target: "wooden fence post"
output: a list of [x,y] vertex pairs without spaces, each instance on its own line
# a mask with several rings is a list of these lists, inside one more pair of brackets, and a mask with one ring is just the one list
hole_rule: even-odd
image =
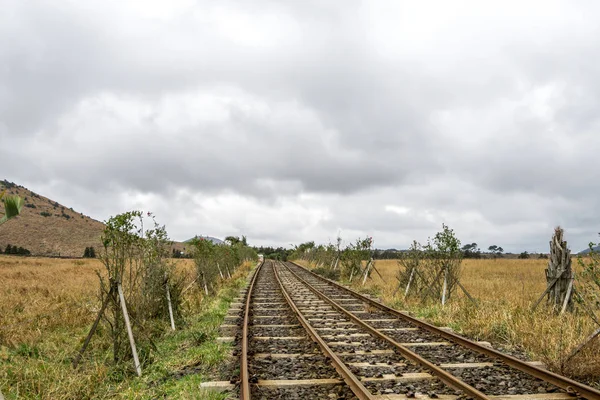
[[413,280],[416,268],[417,267],[413,267],[413,268],[411,271],[411,273],[405,290],[404,297],[405,298],[406,298],[410,289],[411,284]]
[[122,310],[127,330],[135,366],[136,372],[138,376],[142,376],[141,366],[139,360],[131,326],[123,292],[120,282],[117,282],[117,288],[122,308]]
[[172,305],[169,286],[168,281],[168,277],[166,273],[165,274],[165,281],[166,295],[168,303],[168,308],[170,319],[171,327],[174,332],[176,330],[174,321]]
[[448,283],[448,268],[449,267],[445,266],[444,275],[444,280],[443,284],[442,295],[441,304],[444,305],[445,305],[447,295]]
[[363,279],[362,286],[364,286],[368,277],[369,270],[371,266],[372,262],[372,259],[370,259],[367,264],[365,268],[364,278]]

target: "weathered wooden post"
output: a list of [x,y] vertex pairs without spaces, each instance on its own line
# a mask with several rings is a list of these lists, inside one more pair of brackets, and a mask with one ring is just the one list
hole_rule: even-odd
[[563,236],[564,232],[562,228],[557,227],[550,243],[550,251],[548,267],[545,271],[547,283],[547,288],[535,304],[533,308],[534,310],[545,296],[547,296],[547,302],[553,306],[556,310],[561,312],[573,310],[573,304],[572,300],[574,276],[570,251],[567,247],[567,242],[563,240]]
[[444,278],[442,291],[442,295],[441,302],[442,306],[445,305],[447,296],[448,286],[448,267],[446,266],[444,266]]
[[165,281],[164,281],[166,292],[166,296],[168,304],[168,308],[171,326],[172,330],[174,331],[176,330],[174,320],[172,304],[171,299],[169,286],[168,277],[167,273],[165,271]]
[[373,262],[373,258],[371,258],[367,263],[367,265],[366,265],[363,279],[362,286],[364,286],[369,275],[369,271],[371,266]]
[[138,376],[142,375],[141,365],[138,356],[135,342],[129,317],[124,295],[121,284],[120,282],[116,282],[117,289],[120,300],[121,305],[124,319],[127,330],[128,335],[134,361],[134,365]]

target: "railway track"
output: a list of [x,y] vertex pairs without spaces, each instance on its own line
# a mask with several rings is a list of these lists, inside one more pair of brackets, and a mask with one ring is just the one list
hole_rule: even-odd
[[240,372],[240,399],[371,399],[442,398],[446,399],[467,398],[487,399],[494,398],[532,400],[555,400],[579,398],[600,399],[600,391],[493,350],[489,345],[473,342],[410,317],[319,276],[295,264],[265,261],[251,281],[244,304]]

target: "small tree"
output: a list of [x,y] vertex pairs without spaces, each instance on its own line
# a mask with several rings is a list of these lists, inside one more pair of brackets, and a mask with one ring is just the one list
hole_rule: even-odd
[[498,259],[496,258],[501,257],[503,252],[504,252],[503,248],[496,245],[491,245],[493,246],[489,246],[488,250],[492,255],[493,259]]
[[529,253],[527,251],[523,251],[525,252],[520,253],[518,257],[520,259],[529,259],[530,257]]
[[443,224],[442,231],[438,232],[432,239],[430,238],[424,247],[426,266],[423,270],[426,281],[430,283],[427,293],[438,296],[444,305],[456,290],[460,279],[461,271],[461,264],[463,256],[460,245],[460,241],[449,227]]
[[481,258],[481,250],[478,248],[477,243],[470,243],[472,244],[467,244],[462,247],[463,255],[464,253],[464,258],[468,258],[477,259]]
[[95,258],[96,256],[95,250],[94,247],[86,247],[84,251],[84,253],[83,257],[86,258]]
[[[106,276],[99,274],[102,302],[109,301],[104,318],[108,325],[113,345],[113,358],[115,362],[128,359],[129,355],[120,300],[115,287],[121,285],[128,310],[134,323],[133,329],[139,339],[142,353],[148,355],[152,348],[151,338],[160,333],[154,322],[166,321],[167,310],[166,285],[169,285],[174,310],[176,313],[180,306],[181,281],[174,276],[174,267],[167,262],[168,250],[170,246],[165,228],[157,224],[150,212],[146,215],[152,219],[153,228],[144,232],[143,227],[143,215],[141,211],[131,211],[109,218],[102,236],[103,248],[100,258],[106,269]],[[88,248],[88,254],[92,253]]]
[[[196,237],[192,242],[194,249],[194,257],[198,279],[197,280],[198,284],[204,289],[206,296],[215,291],[216,287],[216,282],[218,274],[218,268],[216,267],[215,254],[215,246],[211,241],[201,237],[200,238]],[[237,244],[240,240],[232,242]]]
[[398,287],[396,291],[404,287],[404,297],[406,297],[410,291],[411,287],[415,290],[423,289],[420,287],[423,283],[420,277],[422,271],[418,270],[423,268],[422,261],[424,253],[423,252],[422,247],[417,241],[413,241],[407,252],[401,253],[398,263],[400,268],[397,273],[396,277],[398,281]]
[[342,255],[343,265],[343,269],[342,274],[351,282],[355,276],[359,275],[362,271],[362,265],[363,261],[370,260],[371,248],[373,242],[372,237],[367,237],[364,239],[357,239],[355,244],[349,244],[344,251]]

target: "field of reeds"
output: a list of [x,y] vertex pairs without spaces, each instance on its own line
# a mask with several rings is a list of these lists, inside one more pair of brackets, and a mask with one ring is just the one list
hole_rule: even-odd
[[[600,380],[600,342],[598,338],[578,355],[567,362],[568,355],[596,328],[590,317],[582,312],[571,314],[557,315],[542,302],[535,312],[530,311],[532,306],[546,288],[545,270],[548,260],[540,259],[501,259],[463,260],[461,282],[477,301],[475,306],[460,292],[444,306],[429,301],[425,303],[411,296],[405,299],[403,289],[395,293],[398,283],[395,277],[399,267],[397,260],[377,260],[375,266],[383,278],[374,272],[363,287],[359,279],[352,282],[355,288],[376,294],[387,304],[397,309],[408,310],[415,316],[439,326],[449,326],[459,333],[478,340],[488,340],[496,347],[504,347],[519,351],[531,359],[544,362],[551,370],[593,383]],[[295,261],[306,266],[305,261]]]
[[[156,342],[157,349],[152,362],[144,366],[143,378],[135,378],[129,365],[111,366],[110,342],[102,330],[94,336],[80,368],[75,372],[70,362],[81,346],[100,307],[97,271],[104,271],[101,262],[92,258],[79,260],[5,256],[0,257],[0,388],[6,399],[13,399],[156,398],[160,397],[199,398],[198,384],[222,363],[229,346],[212,340],[218,335],[218,327],[238,289],[244,284],[251,264],[239,268],[232,279],[224,283],[216,296],[203,296],[202,290],[194,285],[186,292],[184,303],[187,317],[186,324],[175,332],[165,330],[165,335]],[[194,260],[176,259],[178,272],[186,276],[187,282],[193,283]],[[195,374],[177,374],[191,366],[197,370]]]

